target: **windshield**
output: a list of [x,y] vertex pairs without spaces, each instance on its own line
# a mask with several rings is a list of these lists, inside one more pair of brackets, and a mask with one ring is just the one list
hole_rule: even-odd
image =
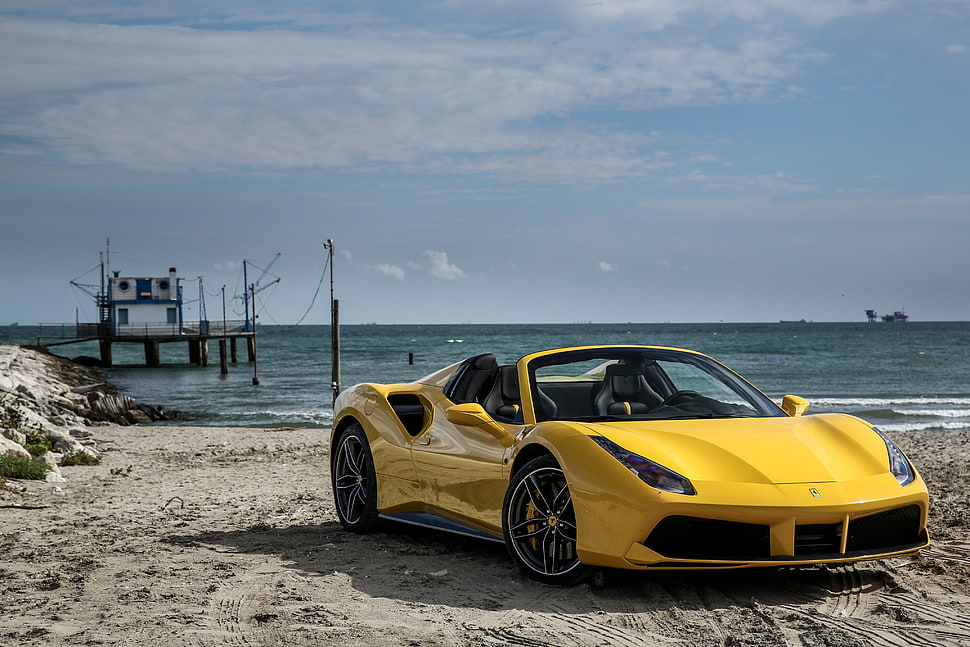
[[707,357],[669,349],[615,348],[585,349],[538,357],[529,363],[530,384],[538,420],[602,421],[607,420],[655,420],[784,416],[783,412],[769,399],[723,366]]

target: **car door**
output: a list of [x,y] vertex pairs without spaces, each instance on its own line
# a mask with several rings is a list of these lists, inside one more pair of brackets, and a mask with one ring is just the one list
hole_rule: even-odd
[[[508,481],[507,470],[504,463],[508,450],[495,436],[482,428],[456,425],[448,421],[445,411],[455,404],[446,398],[435,404],[438,410],[430,427],[412,442],[412,458],[417,476],[427,497],[431,512],[491,533],[501,533],[501,509]],[[515,435],[520,427],[515,425],[501,423]]]

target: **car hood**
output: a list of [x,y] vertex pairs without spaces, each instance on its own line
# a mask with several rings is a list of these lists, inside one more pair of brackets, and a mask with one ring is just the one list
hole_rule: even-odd
[[869,424],[857,418],[841,414],[820,414],[794,418],[785,417],[701,420],[649,421],[589,424],[587,428],[596,434],[604,436],[624,448],[678,472],[692,481],[719,481],[770,484],[813,483],[851,480],[889,472],[889,463],[885,443]]

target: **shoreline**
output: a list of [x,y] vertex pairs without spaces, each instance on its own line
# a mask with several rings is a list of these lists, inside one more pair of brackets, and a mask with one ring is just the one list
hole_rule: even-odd
[[[330,489],[327,430],[323,428],[206,427],[181,424],[114,424],[76,420],[50,409],[90,435],[86,439],[102,459],[99,465],[62,467],[63,482],[11,481],[0,492],[0,641],[21,645],[189,645],[252,644],[303,647],[339,643],[348,646],[495,646],[513,643],[580,646],[663,644],[832,647],[970,644],[970,432],[900,432],[891,437],[912,460],[930,487],[930,547],[917,556],[839,566],[694,572],[611,572],[602,586],[551,587],[522,578],[499,545],[394,524],[364,537],[345,532],[337,520]],[[73,401],[94,389],[68,397],[71,387],[41,361],[26,391]],[[31,363],[20,357],[18,366],[2,368],[6,379]]]

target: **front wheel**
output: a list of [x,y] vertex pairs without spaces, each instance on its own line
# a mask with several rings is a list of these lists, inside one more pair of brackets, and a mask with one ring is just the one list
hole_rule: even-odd
[[570,493],[562,469],[553,457],[546,455],[529,460],[513,477],[503,503],[503,528],[506,545],[513,560],[526,574],[534,579],[553,584],[568,585],[582,581],[591,573],[590,569],[579,561],[576,550],[577,538],[577,524]]
[[336,440],[336,449],[333,455],[331,467],[332,485],[338,517],[344,528],[352,532],[365,533],[375,528],[378,522],[376,473],[367,438],[363,430],[357,423],[345,429]]

